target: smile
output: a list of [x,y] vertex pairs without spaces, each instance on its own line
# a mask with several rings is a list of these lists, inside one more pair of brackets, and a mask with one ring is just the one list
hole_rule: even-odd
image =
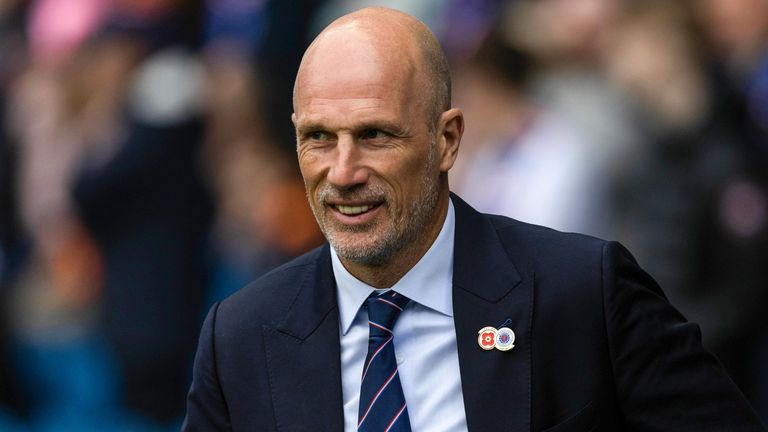
[[331,204],[331,206],[335,211],[338,218],[339,216],[344,223],[361,223],[369,220],[377,214],[377,211],[382,204],[381,202],[367,203],[361,203],[347,203],[343,204],[339,203]]
[[337,205],[336,207],[338,211],[345,215],[356,215],[364,213],[368,211],[374,207],[373,205],[349,206],[345,205]]

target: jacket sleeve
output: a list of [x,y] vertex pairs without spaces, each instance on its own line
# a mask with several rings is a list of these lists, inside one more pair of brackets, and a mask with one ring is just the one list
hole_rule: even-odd
[[193,369],[193,380],[187,398],[187,411],[182,428],[183,432],[206,431],[230,431],[231,427],[227,405],[219,383],[216,359],[215,342],[215,332],[216,318],[218,307],[218,302],[210,310],[202,327]]
[[604,246],[602,260],[604,313],[617,398],[626,427],[621,430],[644,431],[766,431],[742,394],[728,376],[716,358],[703,348],[698,325],[688,322],[677,310],[672,307],[655,281],[639,267],[627,250],[612,241]]

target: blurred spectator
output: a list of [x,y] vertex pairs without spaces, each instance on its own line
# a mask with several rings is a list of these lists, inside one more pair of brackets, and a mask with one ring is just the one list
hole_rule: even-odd
[[482,45],[475,56],[458,72],[455,86],[456,104],[463,108],[468,124],[462,147],[462,158],[452,173],[452,188],[475,207],[486,212],[501,214],[567,231],[594,232],[599,229],[598,222],[606,209],[601,205],[600,181],[582,134],[564,119],[533,101],[528,94],[528,82],[532,68],[530,56],[501,39],[497,33],[492,33]]
[[452,2],[449,0],[426,0],[418,2],[414,2],[406,0],[387,0],[383,1],[367,0],[327,0],[319,9],[311,24],[314,35],[335,19],[339,17],[355,10],[367,7],[376,6],[388,7],[406,12],[420,19],[431,28],[435,28],[441,15]]
[[734,78],[745,77],[757,68],[766,54],[766,41],[768,37],[768,5],[762,0],[704,0],[700,6],[692,9],[698,13],[704,24],[715,54],[721,58]]
[[[34,418],[32,424],[39,425],[62,413],[55,408],[64,400],[69,407],[78,406],[77,390],[73,388],[60,392],[49,386],[36,386],[33,381],[52,383],[57,376],[75,376],[72,369],[64,367],[61,357],[54,353],[61,346],[76,347],[84,338],[85,330],[93,320],[92,306],[100,279],[99,257],[90,238],[74,212],[66,183],[72,178],[82,147],[77,144],[79,131],[69,129],[68,116],[64,107],[70,103],[62,83],[69,59],[80,44],[100,23],[101,5],[88,1],[75,5],[83,7],[67,11],[68,19],[64,25],[55,1],[31,2],[26,23],[29,63],[23,73],[11,81],[8,109],[3,118],[12,139],[15,166],[13,182],[17,191],[11,208],[17,208],[32,244],[32,250],[17,277],[13,277],[8,310],[13,332],[12,344],[15,361],[11,368],[24,394],[15,397],[25,403],[26,413]],[[16,226],[14,237],[22,236],[21,227]],[[44,353],[48,355],[35,358],[31,353]],[[67,419],[57,418],[60,425],[67,424]]]
[[267,21],[265,35],[261,47],[255,54],[256,68],[260,72],[258,86],[261,102],[265,108],[262,112],[265,121],[273,132],[277,143],[293,157],[295,153],[295,135],[290,116],[292,112],[292,94],[295,74],[304,51],[314,35],[310,27],[310,22],[316,11],[324,2],[324,0],[295,0],[291,1],[269,0],[267,4]]
[[439,39],[449,62],[454,67],[459,67],[475,54],[482,43],[497,23],[500,15],[505,9],[505,4],[510,2],[503,0],[449,0],[442,10],[436,7],[430,9],[433,15],[438,15],[433,18],[434,22],[430,27]]
[[758,0],[705,0],[702,7],[693,8],[700,19],[710,44],[709,65],[718,104],[715,113],[717,119],[743,142],[764,155],[768,152],[768,3]]
[[[198,170],[197,155],[201,141],[200,94],[202,71],[190,50],[199,40],[199,5],[171,2],[117,2],[109,9],[106,2],[85,0],[41,0],[33,4],[30,19],[30,48],[34,62],[15,87],[13,120],[20,145],[22,205],[24,221],[33,236],[37,253],[18,285],[14,308],[24,386],[32,401],[32,423],[36,430],[141,429],[176,422],[182,416],[188,376],[207,279],[203,262],[211,204]],[[113,375],[110,359],[116,360],[117,380]],[[95,330],[100,330],[108,343],[104,346]]]
[[19,1],[6,0],[0,2],[0,50],[3,54],[3,60],[0,64],[0,429],[11,429],[12,418],[19,414],[22,407],[21,398],[18,393],[14,371],[11,364],[10,336],[8,328],[7,309],[7,300],[11,284],[22,261],[25,243],[19,228],[20,223],[17,205],[16,181],[17,153],[5,119],[9,104],[8,91],[10,84],[20,72],[25,62],[23,26],[25,11],[24,5]]
[[[470,127],[464,142],[464,161],[459,162],[453,184],[474,203],[487,211],[503,213],[530,222],[552,226],[559,229],[609,237],[614,233],[613,218],[608,201],[610,186],[622,172],[635,150],[638,135],[629,115],[629,105],[603,77],[599,68],[599,55],[609,24],[624,3],[604,0],[545,1],[510,1],[498,16],[499,26],[495,33],[508,52],[481,52],[470,64],[468,76],[456,75],[457,103],[467,109],[467,118],[475,116],[480,136],[474,136]],[[489,171],[496,188],[483,188],[483,178]],[[475,151],[475,145],[487,141],[496,141],[485,151]],[[463,171],[471,164],[475,164],[472,184]],[[510,60],[523,54],[527,64],[513,64]],[[519,81],[521,66],[529,71],[524,83]],[[469,197],[477,193],[487,203],[483,205]],[[466,77],[470,85],[465,92],[461,90]],[[489,65],[496,71],[492,74],[487,73]],[[495,146],[496,152],[486,151]]]
[[215,268],[208,303],[221,299],[282,262],[319,244],[323,240],[309,209],[295,158],[295,139],[290,119],[293,72],[286,72],[297,64],[308,40],[308,22],[320,2],[312,0],[296,2],[230,0],[221,2],[211,0],[206,3],[206,40],[204,54],[206,69],[205,101],[207,130],[206,139],[206,168],[212,183],[219,208],[212,239],[212,252]]
[[215,189],[218,211],[212,245],[216,260],[215,273],[211,288],[210,301],[220,300],[282,262],[320,244],[323,240],[307,203],[302,181],[295,164],[294,153],[286,151],[287,144],[278,143],[275,130],[269,127],[262,111],[266,105],[258,83],[261,77],[242,49],[247,44],[231,40],[212,40],[206,50],[207,80],[206,100],[208,132],[206,138],[206,166]]
[[199,168],[198,158],[203,132],[200,109],[201,65],[189,48],[183,29],[173,37],[164,26],[185,17],[186,10],[167,1],[161,8],[157,2],[148,2],[144,7],[126,5],[115,24],[116,33],[101,40],[92,60],[78,63],[81,76],[90,75],[87,89],[95,97],[103,93],[110,100],[99,111],[105,117],[90,120],[108,128],[112,135],[93,142],[83,170],[76,182],[74,192],[79,212],[103,255],[105,282],[101,301],[104,330],[118,363],[122,401],[129,409],[162,423],[174,422],[183,414],[188,372],[206,286],[205,248],[212,208]]
[[[724,191],[720,202],[721,226],[738,229],[728,229],[732,242],[739,246],[740,254],[730,259],[749,258],[743,265],[765,261],[768,256],[766,249],[766,215],[768,202],[768,2],[752,0],[708,0],[693,10],[699,14],[710,43],[710,64],[717,98],[715,115],[718,123],[728,130],[742,154],[742,175],[732,180]],[[742,380],[748,383],[748,390],[764,420],[768,422],[768,323],[763,319],[758,325],[742,337],[746,360],[739,363],[751,362]],[[759,273],[760,263],[747,269],[747,281],[761,285],[760,295],[754,300],[765,305],[767,280],[765,272]],[[763,278],[755,280],[750,275]]]
[[695,227],[692,223],[702,213],[701,202],[714,186],[702,187],[707,183],[723,176],[718,170],[727,171],[722,162],[729,162],[728,149],[720,143],[705,146],[704,140],[711,103],[691,27],[681,6],[664,2],[649,2],[631,8],[615,24],[611,41],[606,47],[605,64],[609,77],[636,100],[638,124],[643,126],[648,144],[643,150],[642,158],[634,166],[617,206],[622,222],[618,234],[671,295],[691,286],[691,278],[701,270],[692,265],[699,250],[691,242],[696,233],[684,234]]
[[583,145],[580,152],[590,166],[583,168],[590,171],[596,182],[592,182],[594,203],[605,211],[601,211],[585,230],[589,234],[612,238],[615,229],[612,215],[605,201],[608,192],[607,188],[621,176],[627,164],[633,160],[639,141],[637,126],[632,122],[630,106],[619,91],[605,79],[600,68],[599,56],[607,38],[607,30],[613,20],[626,4],[625,0],[545,0],[539,1],[522,0],[512,2],[504,15],[503,29],[507,39],[532,56],[537,70],[531,81],[531,97],[549,112],[568,122]]
[[719,111],[722,102],[716,82],[710,82],[706,72],[704,51],[690,14],[681,4],[659,1],[647,1],[633,5],[614,25],[610,44],[606,46],[606,67],[612,79],[631,95],[638,109],[638,123],[643,126],[648,145],[621,187],[616,207],[621,216],[619,237],[628,244],[643,264],[659,281],[673,302],[691,320],[701,325],[706,345],[719,356],[739,385],[755,403],[760,389],[757,378],[766,371],[765,365],[757,367],[755,349],[761,345],[768,325],[761,316],[768,304],[768,272],[762,264],[768,256],[768,159],[745,140],[741,130],[735,129]]

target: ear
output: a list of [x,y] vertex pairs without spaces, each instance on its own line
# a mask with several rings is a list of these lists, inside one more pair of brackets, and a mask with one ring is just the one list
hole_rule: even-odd
[[464,129],[464,119],[463,114],[459,108],[453,108],[442,113],[437,130],[437,140],[438,154],[440,158],[440,171],[446,173],[452,168],[457,157],[460,144]]

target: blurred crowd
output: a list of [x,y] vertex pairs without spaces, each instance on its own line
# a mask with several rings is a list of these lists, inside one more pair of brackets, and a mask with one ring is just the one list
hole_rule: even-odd
[[323,242],[308,207],[295,158],[295,139],[290,119],[293,78],[304,49],[322,27],[345,12],[373,4],[395,7],[421,18],[438,35],[454,70],[453,103],[465,111],[466,129],[459,160],[451,175],[451,188],[478,209],[560,229],[620,240],[659,282],[675,305],[691,320],[701,324],[705,345],[715,352],[764,419],[768,421],[768,279],[768,2],[761,0],[387,0],[0,0],[0,431],[167,431],[180,427],[199,325],[210,305],[281,262]]

